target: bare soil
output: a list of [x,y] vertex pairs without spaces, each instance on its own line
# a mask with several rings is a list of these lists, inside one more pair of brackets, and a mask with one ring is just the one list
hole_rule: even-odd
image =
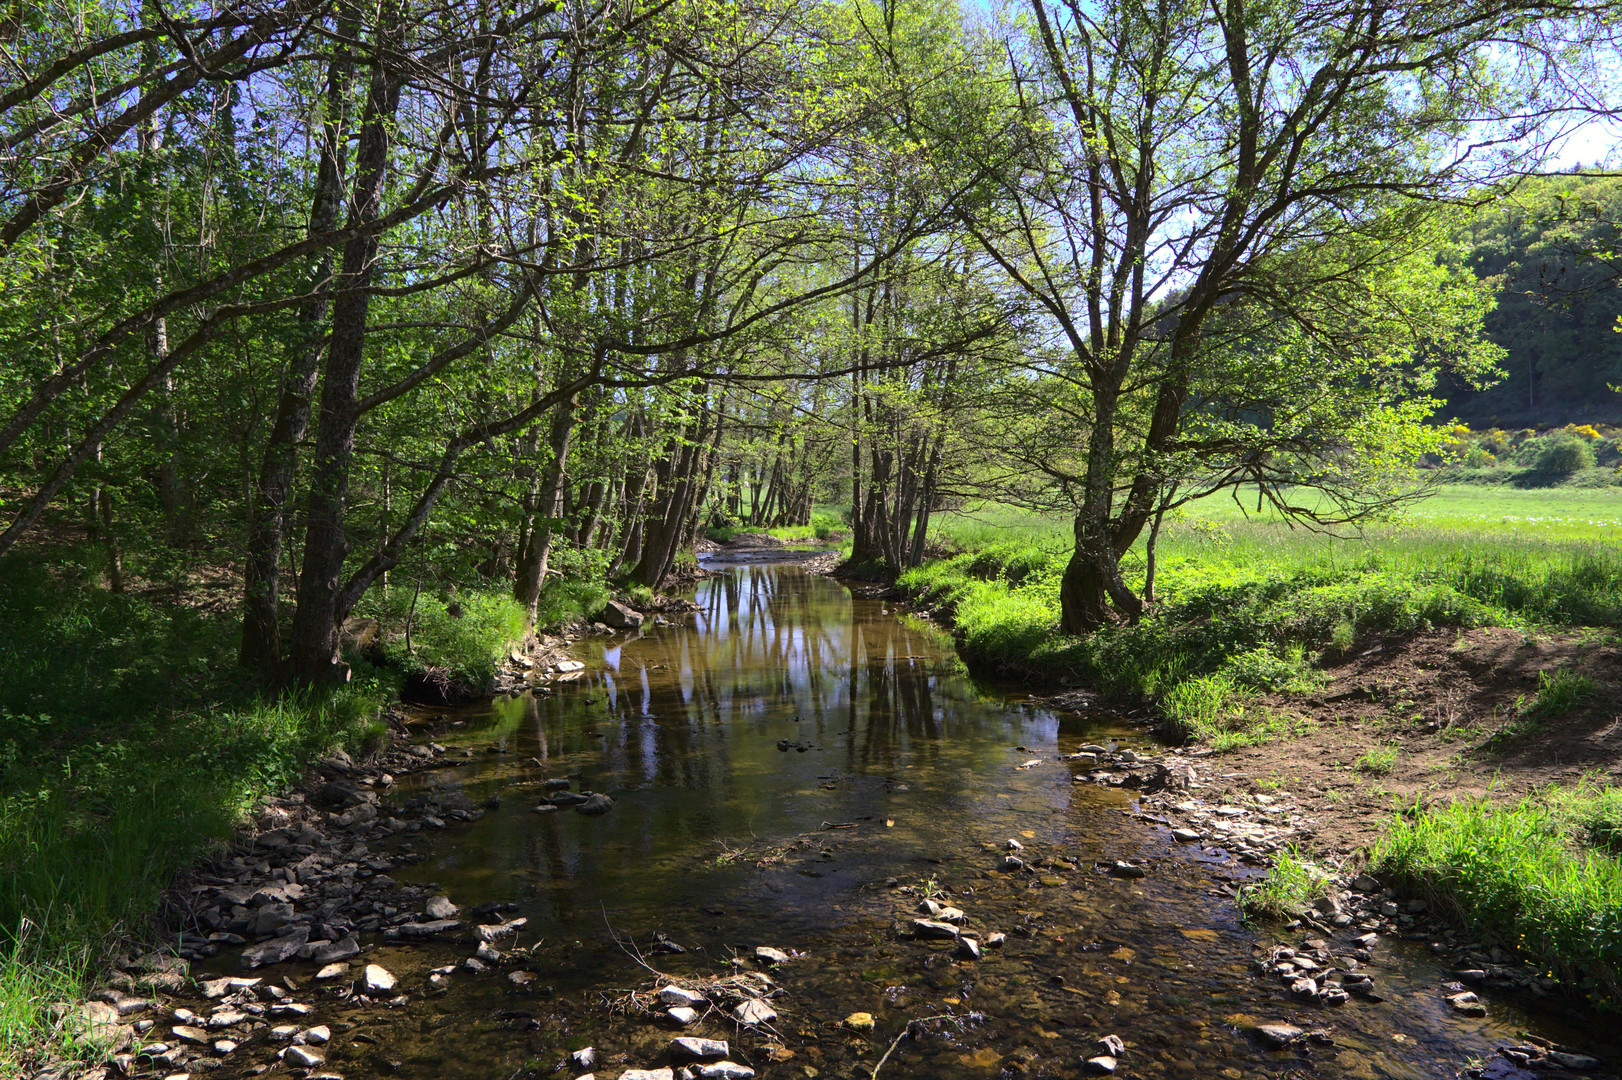
[[[1263,699],[1261,705],[1300,721],[1299,734],[1208,758],[1206,797],[1287,790],[1317,822],[1316,847],[1345,855],[1372,844],[1384,830],[1394,806],[1479,797],[1511,803],[1552,784],[1571,785],[1587,775],[1607,784],[1622,783],[1622,655],[1614,640],[1591,633],[1526,634],[1501,627],[1465,632],[1437,631],[1409,639],[1385,641],[1328,666],[1329,684],[1311,696],[1280,694]],[[1570,669],[1594,679],[1599,691],[1585,704],[1564,715],[1531,722],[1521,719],[1519,706],[1537,694],[1540,673]]]

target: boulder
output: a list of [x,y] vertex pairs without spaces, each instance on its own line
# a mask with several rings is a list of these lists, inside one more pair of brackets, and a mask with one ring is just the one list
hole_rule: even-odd
[[617,601],[610,600],[596,616],[597,620],[614,629],[629,630],[639,629],[643,622],[643,616],[631,608]]
[[595,793],[589,796],[583,801],[576,805],[577,812],[590,816],[600,816],[609,812],[614,807],[614,800],[605,794]]

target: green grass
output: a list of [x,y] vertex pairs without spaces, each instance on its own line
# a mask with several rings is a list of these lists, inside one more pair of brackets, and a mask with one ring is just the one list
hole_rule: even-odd
[[1390,775],[1395,769],[1399,752],[1395,746],[1383,746],[1369,749],[1354,760],[1354,766],[1358,771],[1370,775],[1383,776]]
[[[1449,626],[1622,626],[1622,548],[1610,543],[1622,535],[1622,492],[1561,489],[1529,491],[1445,487],[1395,520],[1340,538],[1290,528],[1264,515],[1248,515],[1232,499],[1207,499],[1168,524],[1160,542],[1155,609],[1135,627],[1117,626],[1078,639],[1057,633],[1059,581],[1072,545],[1070,521],[997,506],[937,516],[935,542],[962,552],[903,574],[898,583],[918,601],[952,618],[965,659],[985,671],[1053,678],[1078,678],[1122,699],[1157,699],[1171,726],[1185,737],[1233,745],[1280,730],[1277,718],[1245,718],[1244,694],[1309,691],[1322,684],[1317,658],[1344,656],[1372,638]],[[1127,582],[1141,589],[1146,568],[1140,545],[1122,561]],[[1541,692],[1550,708],[1582,688],[1575,684]],[[1179,691],[1186,681],[1220,677]]]
[[1618,796],[1611,792],[1598,796],[1577,791],[1552,799],[1530,798],[1508,807],[1475,800],[1396,819],[1374,855],[1374,870],[1401,888],[1417,892],[1477,932],[1491,932],[1538,964],[1587,991],[1598,1005],[1618,1008],[1618,974],[1622,969],[1622,863],[1611,853],[1589,849],[1585,814],[1593,813],[1607,832],[1617,823]]
[[1519,711],[1526,717],[1539,720],[1559,718],[1591,701],[1598,692],[1598,686],[1591,677],[1566,669],[1560,669],[1553,672],[1539,671],[1539,688],[1534,698],[1521,704]]
[[1241,887],[1236,899],[1244,919],[1292,919],[1307,911],[1332,879],[1328,873],[1309,860],[1297,849],[1292,848],[1279,854],[1263,879]]
[[[95,1048],[70,1044],[50,1013],[53,1004],[83,997],[121,934],[140,935],[173,875],[230,834],[260,798],[293,787],[312,758],[336,744],[358,747],[381,734],[380,706],[397,692],[398,672],[358,662],[351,684],[328,694],[282,692],[257,684],[235,666],[235,617],[205,614],[135,595],[115,596],[98,587],[91,560],[59,549],[48,556],[20,552],[0,562],[0,1075],[10,1075],[44,1047],[94,1057]],[[463,619],[448,618],[442,603],[416,630],[419,654],[444,663],[483,664],[508,646],[517,606],[497,595],[463,593]]]

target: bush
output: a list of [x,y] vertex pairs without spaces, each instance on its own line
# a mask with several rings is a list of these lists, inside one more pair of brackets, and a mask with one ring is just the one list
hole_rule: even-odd
[[1520,456],[1537,474],[1557,483],[1596,465],[1594,450],[1586,439],[1568,432],[1558,431],[1529,441],[1521,449]]

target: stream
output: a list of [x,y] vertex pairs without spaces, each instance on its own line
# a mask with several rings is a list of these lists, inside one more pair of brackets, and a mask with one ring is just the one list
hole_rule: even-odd
[[[1489,1075],[1508,1076],[1494,1050],[1529,1030],[1558,1042],[1594,1038],[1493,997],[1486,1019],[1457,1015],[1438,987],[1451,977],[1417,943],[1382,938],[1366,970],[1384,999],[1329,1008],[1299,1002],[1256,961],[1291,932],[1242,926],[1231,894],[1261,872],[1133,817],[1133,793],[1075,781],[1065,755],[1090,742],[1149,747],[1145,733],[1107,716],[1060,714],[1028,703],[1021,687],[989,688],[968,678],[940,631],[793,564],[720,566],[696,591],[697,610],[633,634],[589,639],[575,651],[586,669],[542,691],[419,718],[418,741],[434,740],[457,765],[402,777],[391,800],[457,795],[498,806],[467,825],[395,836],[387,845],[395,880],[441,892],[465,910],[501,903],[500,917],[528,922],[498,946],[522,959],[481,975],[459,967],[473,949],[466,941],[382,942],[365,956],[396,975],[406,999],[387,1009],[316,1000],[333,1033],[324,1068],[349,1080],[377,1076],[449,1080],[581,1075],[568,1054],[593,1046],[598,1078],[670,1065],[667,1048],[677,1034],[731,1040],[731,1057],[766,1078],[867,1077],[910,1021],[936,1017],[894,1046],[881,1078],[1079,1077],[1105,1035],[1125,1040],[1117,1072],[1129,1077],[1439,1077],[1496,1062]],[[644,1010],[659,974],[700,980],[756,969],[755,947],[779,948],[791,958],[771,969],[773,1023],[748,1030],[716,1010],[681,1031]],[[960,908],[983,944],[1000,931],[1007,942],[965,959],[950,940],[919,940],[905,934],[925,898]],[[537,812],[548,778],[613,797],[609,813]],[[1251,1029],[1279,1021],[1328,1034],[1273,1050]],[[256,973],[290,972],[304,987],[315,966],[293,962]],[[1142,864],[1143,878],[1111,876],[1118,859]],[[1029,871],[1003,873],[1011,839]],[[850,1030],[851,1013],[871,1014],[873,1030]]]

